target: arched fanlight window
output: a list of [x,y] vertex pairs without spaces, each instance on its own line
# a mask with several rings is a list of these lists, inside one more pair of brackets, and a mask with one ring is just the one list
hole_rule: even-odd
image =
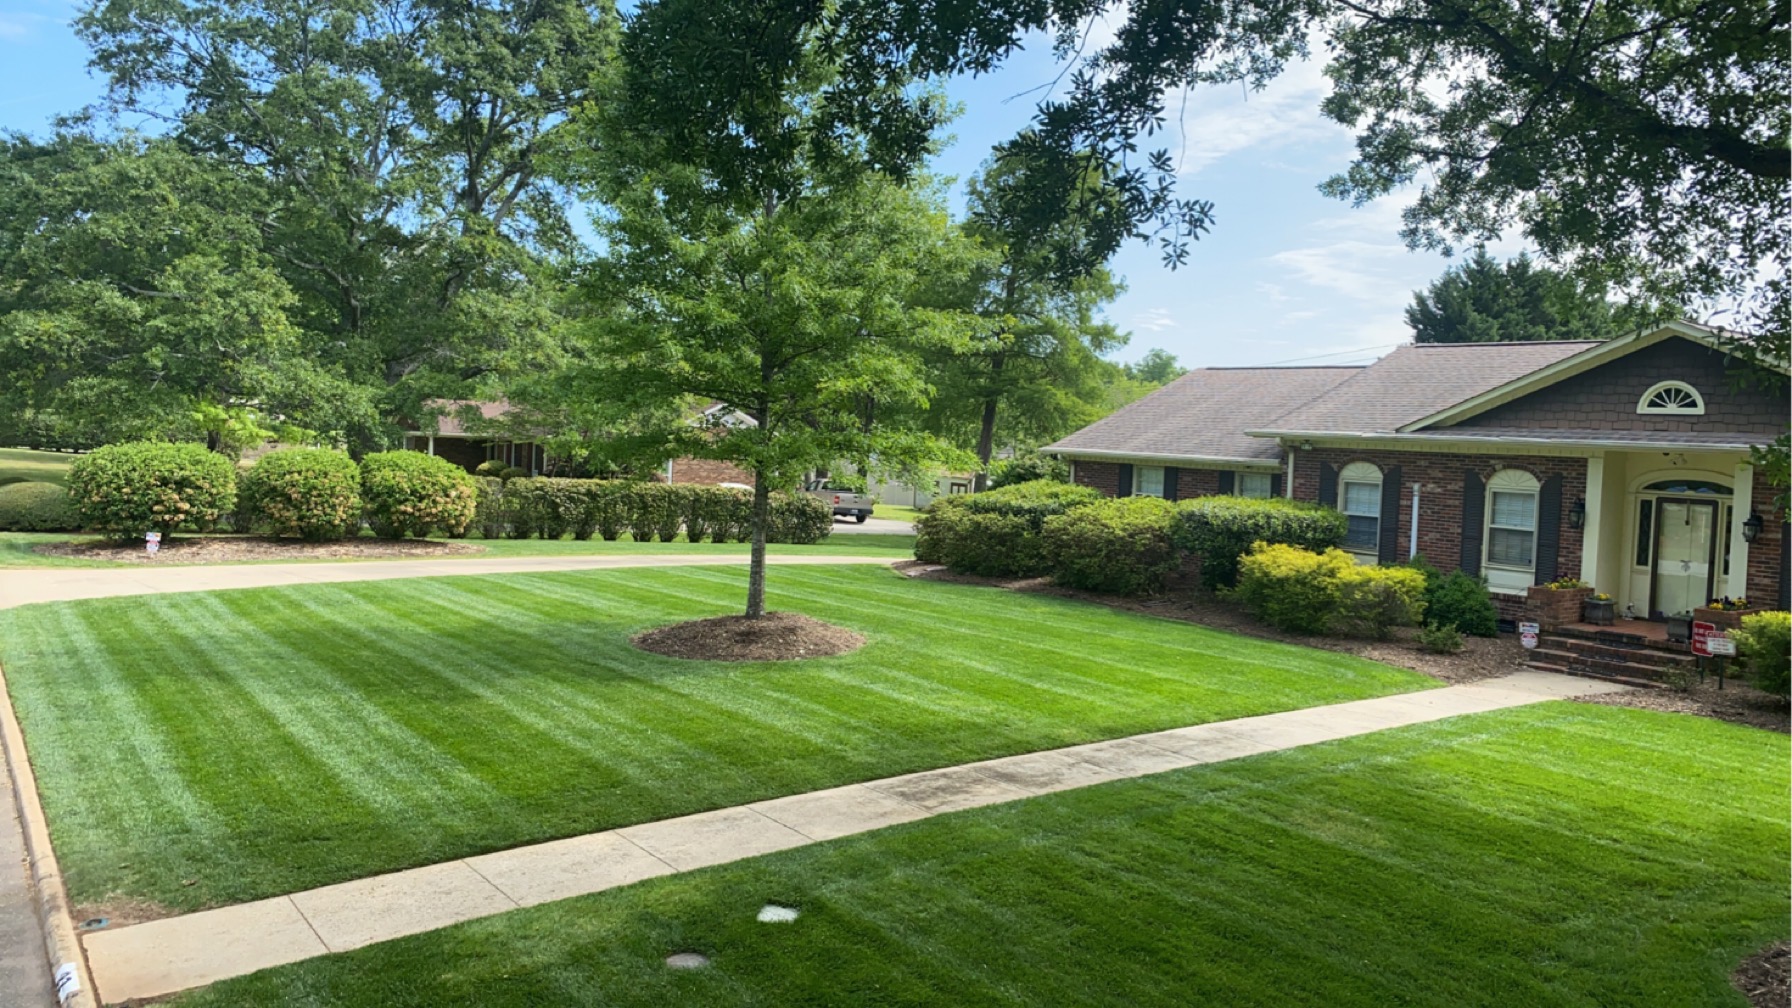
[[1701,415],[1705,414],[1705,404],[1699,392],[1688,384],[1678,381],[1666,381],[1658,383],[1647,390],[1639,401],[1637,409],[1638,414]]

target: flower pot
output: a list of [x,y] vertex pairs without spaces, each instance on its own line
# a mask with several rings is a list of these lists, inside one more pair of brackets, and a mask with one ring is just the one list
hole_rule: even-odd
[[1615,601],[1610,599],[1601,600],[1591,598],[1584,600],[1582,608],[1583,621],[1590,624],[1604,626],[1609,626],[1615,624]]
[[1687,614],[1680,615],[1669,615],[1666,619],[1666,633],[1670,641],[1685,642],[1690,639],[1691,631],[1692,616]]
[[1693,610],[1693,620],[1709,623],[1727,632],[1738,629],[1743,618],[1764,611],[1762,608],[1736,609],[1721,610],[1704,607],[1698,607]]

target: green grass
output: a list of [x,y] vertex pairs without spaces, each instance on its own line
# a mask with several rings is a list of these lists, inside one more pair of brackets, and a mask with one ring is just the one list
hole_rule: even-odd
[[[447,555],[438,559],[464,559],[478,557],[606,555],[611,554],[711,554],[721,556],[745,556],[749,550],[748,543],[690,543],[683,541],[637,543],[626,539],[610,542],[599,540],[485,540],[476,537],[465,541],[485,547],[481,553]],[[11,567],[137,567],[137,563],[45,555],[34,551],[37,545],[77,540],[98,541],[97,536],[62,533],[0,533],[0,569]],[[772,544],[767,549],[774,555],[824,554],[828,555],[881,556],[897,559],[913,557],[914,535],[899,534],[834,534],[821,543],[810,545]],[[227,563],[360,562],[338,558],[239,560]],[[171,556],[157,562],[159,566],[186,566]],[[389,560],[402,558],[371,556],[365,560]]]
[[875,506],[873,513],[873,518],[909,522],[915,522],[923,512],[919,509],[911,507],[879,503]]
[[49,482],[60,484],[66,483],[67,470],[77,456],[71,454],[12,448],[0,448],[0,484],[17,480]]
[[882,567],[773,568],[770,601],[865,632],[871,643],[853,655],[799,662],[727,665],[663,658],[632,649],[627,636],[649,626],[738,611],[746,580],[740,568],[695,568],[429,579],[91,600],[0,611],[0,646],[68,884],[79,903],[125,894],[184,908],[237,902],[465,855],[917,770],[1202,722],[1424,688],[1433,680],[1350,656],[1241,637],[1071,601],[966,586],[909,581]]
[[[1678,715],[1555,702],[1462,718],[976,810],[500,916],[256,974],[177,998],[180,1008],[311,1006],[410,1008],[636,1005],[1326,1006],[1747,1008],[1726,977],[1742,957],[1788,934],[1787,739],[1782,735]],[[710,970],[674,973],[662,957],[685,949],[713,956]],[[801,908],[794,924],[758,924],[753,915],[768,900]]]

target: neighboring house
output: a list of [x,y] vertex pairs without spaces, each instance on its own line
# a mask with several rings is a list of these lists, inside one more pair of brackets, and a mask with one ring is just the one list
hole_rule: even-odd
[[1749,463],[1749,450],[1788,432],[1789,414],[1784,369],[1763,370],[1730,354],[1712,329],[1676,322],[1659,329],[1605,342],[1410,345],[1364,367],[1202,368],[1045,449],[1072,460],[1073,480],[1111,494],[1179,498],[1226,493],[1323,502],[1348,515],[1347,548],[1365,562],[1398,562],[1418,554],[1443,570],[1461,569],[1486,578],[1504,617],[1517,617],[1528,586],[1576,577],[1616,597],[1618,611],[1659,619],[1724,595],[1788,607],[1788,536],[1772,490]]
[[549,459],[543,446],[532,440],[516,440],[506,436],[469,432],[460,417],[469,407],[476,408],[484,420],[496,420],[507,413],[511,407],[504,401],[473,401],[433,400],[426,405],[446,411],[434,420],[434,430],[422,429],[406,433],[403,448],[442,457],[470,471],[485,461],[495,459],[537,475],[549,469]]

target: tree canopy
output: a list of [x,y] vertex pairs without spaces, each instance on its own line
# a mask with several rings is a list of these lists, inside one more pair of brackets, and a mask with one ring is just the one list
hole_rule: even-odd
[[1625,334],[1666,318],[1666,314],[1627,302],[1612,303],[1595,284],[1532,261],[1528,255],[1516,256],[1503,264],[1479,247],[1464,261],[1448,270],[1425,289],[1416,292],[1404,315],[1417,343],[1497,342],[1606,339]]

